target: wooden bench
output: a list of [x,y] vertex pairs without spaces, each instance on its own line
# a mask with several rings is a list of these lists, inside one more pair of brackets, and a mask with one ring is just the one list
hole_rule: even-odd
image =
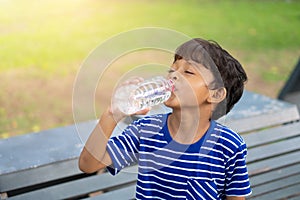
[[[41,199],[45,200],[52,199],[134,199],[137,167],[135,166],[126,169],[116,176],[112,176],[105,171],[89,175],[81,173],[77,166],[78,156],[87,137],[95,125],[96,121],[92,121],[79,124],[16,137],[0,140],[0,189],[1,199]],[[245,92],[242,99],[228,116],[220,120],[243,135],[248,147],[248,154],[247,161],[253,193],[248,199],[300,199],[300,126],[298,108],[294,105],[249,92]],[[78,132],[85,132],[86,136],[78,136]]]

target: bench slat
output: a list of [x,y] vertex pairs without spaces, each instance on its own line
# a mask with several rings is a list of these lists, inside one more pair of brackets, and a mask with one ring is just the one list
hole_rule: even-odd
[[249,149],[248,152],[248,156],[247,160],[249,164],[250,163],[261,159],[266,159],[266,158],[275,156],[290,152],[295,151],[300,149],[300,146],[297,144],[300,144],[300,137],[296,138],[283,140],[279,142],[273,143],[266,145],[258,147],[260,148]]
[[271,112],[268,114],[253,116],[248,118],[244,118],[233,120],[223,123],[223,124],[228,126],[240,133],[245,132],[256,130],[263,128],[279,125],[299,120],[299,115],[296,104],[295,105],[290,107],[291,108],[286,108],[283,112],[279,112],[275,113]]
[[[135,183],[137,179],[137,173],[132,173],[122,172],[116,176],[113,176],[107,172],[102,174],[88,177],[81,179],[56,185],[26,193],[20,195],[14,196],[9,199],[14,200],[25,200],[38,199],[39,197],[43,197],[43,200],[60,199],[64,199],[78,196],[89,193],[119,186],[124,184]],[[130,168],[136,168],[135,166]]]
[[129,186],[128,186],[124,188],[119,189],[112,192],[108,192],[101,195],[89,198],[87,199],[96,200],[103,200],[126,199],[135,199],[135,191],[136,185],[134,184]]
[[78,166],[78,162],[77,158],[72,160],[67,160],[63,162],[59,162],[55,163],[55,167],[52,165],[47,165],[38,167],[33,169],[23,170],[16,173],[12,173],[6,174],[1,176],[0,181],[0,192],[4,192],[9,191],[28,186],[30,186],[42,183],[67,177],[83,173],[78,169],[77,164]]
[[[300,183],[299,183],[292,186],[277,190],[260,196],[254,197],[253,198],[251,197],[248,199],[266,200],[272,200],[287,199],[291,199],[287,197],[294,196],[295,194],[300,195]],[[299,197],[298,197],[294,199],[299,199]]]
[[247,165],[249,173],[249,177],[250,176],[258,174],[277,169],[294,164],[299,163],[300,161],[300,151],[296,152],[295,152],[280,156],[280,157],[271,158],[254,163],[251,163]]
[[247,145],[248,149],[249,149],[254,146],[261,145],[275,141],[282,140],[282,139],[300,135],[300,122],[296,123],[293,123],[282,126],[277,127],[264,130],[257,132],[242,135]]
[[[258,196],[263,194],[267,192],[279,190],[283,188],[295,185],[300,183],[300,174],[296,174],[298,175],[295,175],[278,180],[267,183],[259,186],[255,187],[252,188],[253,194],[251,195],[255,196]],[[299,188],[300,190],[300,187]]]
[[300,163],[298,163],[298,164],[282,168],[272,171],[263,173],[256,176],[251,176],[251,186],[254,187],[261,184],[279,179],[299,173],[300,173]]

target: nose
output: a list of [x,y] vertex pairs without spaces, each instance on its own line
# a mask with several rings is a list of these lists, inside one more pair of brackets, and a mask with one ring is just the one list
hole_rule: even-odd
[[178,73],[177,72],[173,72],[171,75],[171,79],[174,81],[178,80]]

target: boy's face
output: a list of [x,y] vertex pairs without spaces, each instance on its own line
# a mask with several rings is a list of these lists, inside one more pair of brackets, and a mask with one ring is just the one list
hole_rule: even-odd
[[188,61],[181,59],[173,63],[169,71],[168,78],[173,79],[175,88],[170,98],[165,103],[165,105],[174,109],[175,108],[194,107],[198,109],[205,103],[207,103],[207,99],[209,96],[209,91],[208,86],[214,79],[212,73],[206,68],[202,65],[192,61]]

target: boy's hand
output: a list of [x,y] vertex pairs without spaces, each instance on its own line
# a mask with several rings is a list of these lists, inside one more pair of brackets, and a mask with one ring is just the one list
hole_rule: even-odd
[[[114,101],[112,101],[112,105],[109,109],[109,113],[113,116],[116,121],[117,122],[118,122],[123,119],[123,118],[127,116],[138,115],[146,115],[151,109],[152,108],[147,108],[139,111],[135,113],[128,115],[127,115],[121,111],[120,110],[117,105],[114,104]],[[132,77],[121,84],[117,87],[119,88],[123,87],[127,85],[136,85],[144,81],[144,79],[140,77]],[[117,90],[116,88],[115,92]]]
[[151,109],[152,108],[147,108],[139,111],[130,115],[127,115],[120,111],[118,108],[112,109],[112,107],[109,107],[107,113],[108,111],[108,115],[109,115],[114,118],[114,119],[117,123],[127,116],[138,115],[146,115]]

